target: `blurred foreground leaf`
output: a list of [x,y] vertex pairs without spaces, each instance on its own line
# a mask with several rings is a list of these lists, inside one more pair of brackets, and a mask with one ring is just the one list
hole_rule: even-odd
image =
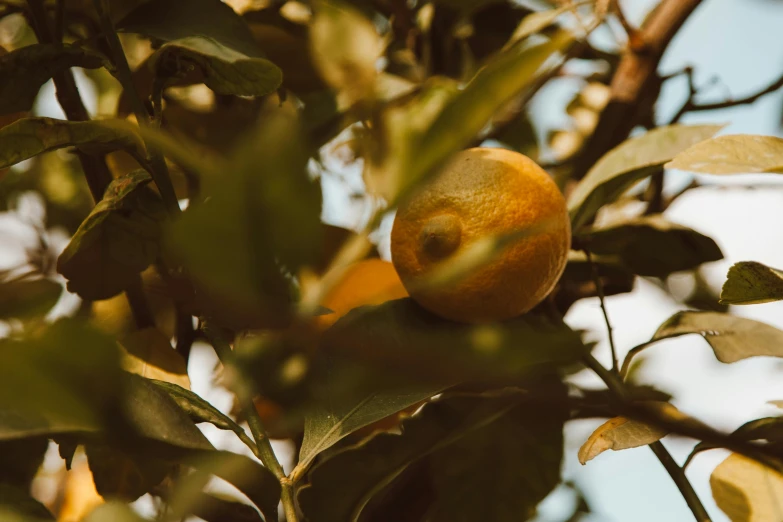
[[764,522],[779,519],[783,509],[783,475],[759,462],[738,454],[733,453],[715,468],[710,478],[710,484],[713,496],[718,506],[734,522]]
[[783,173],[783,138],[771,136],[743,135],[729,135],[714,138],[695,145],[674,157],[665,167],[671,169],[677,169],[700,173],[712,174],[773,173]]
[[42,153],[66,147],[74,146],[85,152],[106,152],[119,149],[125,149],[143,156],[144,146],[139,135],[135,133],[131,124],[119,120],[76,122],[71,122],[49,118],[22,118],[0,129],[0,168],[8,167]]
[[76,232],[68,245],[58,259],[57,270],[68,279],[68,289],[86,299],[94,300],[107,299],[118,294],[127,288],[130,283],[158,257],[162,222],[166,217],[166,211],[161,199],[146,185],[152,180],[145,171],[139,170],[112,181],[102,199],[94,208]]
[[2,510],[8,510],[21,518],[20,522],[30,522],[33,520],[55,520],[55,518],[45,506],[31,496],[26,489],[9,484],[0,482],[0,516],[2,520],[10,522],[15,522],[13,517],[9,519],[5,518]]
[[25,278],[11,281],[0,282],[0,320],[12,318],[18,318],[22,319],[44,315],[58,302],[63,290],[62,285],[49,279],[29,279]]
[[703,263],[723,259],[722,253],[713,239],[684,226],[670,222],[660,215],[652,215],[632,219],[603,228],[587,230],[577,236],[579,241],[583,241],[591,252],[600,255],[615,255],[635,274],[646,276],[665,277],[674,272],[696,268]]
[[783,331],[761,322],[718,312],[679,312],[663,323],[652,337],[653,341],[689,334],[700,334],[711,346],[718,360],[725,363],[730,363],[756,356],[766,356],[783,357]]
[[638,137],[629,139],[607,153],[595,164],[574,189],[568,200],[573,230],[577,230],[592,219],[600,207],[614,200],[637,181],[659,170],[676,155],[694,144],[709,138],[722,128],[718,125],[703,125],[697,126],[671,125],[654,129]]
[[98,506],[80,522],[105,522],[109,521],[116,522],[147,522],[147,520],[139,516],[130,506],[125,503],[117,501],[109,501]]
[[122,500],[126,502],[133,502],[159,484],[172,468],[171,464],[155,459],[145,458],[141,455],[126,452],[102,443],[89,443],[84,446],[96,490],[103,498]]
[[757,262],[739,262],[730,268],[725,282],[721,291],[720,299],[721,303],[738,305],[766,303],[783,299],[783,271],[772,268]]
[[[438,499],[428,512],[437,514],[434,520],[453,520],[500,519],[503,513],[513,513],[523,518],[534,510],[535,506],[558,483],[562,450],[562,427],[566,413],[558,407],[541,408],[525,403],[525,394],[511,392],[494,396],[452,396],[427,404],[420,413],[403,421],[402,435],[381,433],[357,445],[340,450],[315,466],[310,474],[310,483],[299,491],[299,505],[312,522],[348,522],[358,520],[368,502],[387,487],[411,465],[426,458],[435,488],[439,491]],[[497,480],[481,474],[480,469],[484,470]]]
[[0,441],[0,453],[3,457],[3,465],[0,469],[0,484],[9,484],[17,487],[25,491],[29,490],[32,482],[43,462],[45,454],[48,448],[48,439],[44,437],[33,437],[24,439]]
[[68,46],[52,44],[36,44],[23,47],[7,54],[0,55],[0,114],[5,114],[30,110],[41,86],[54,76],[75,67],[90,69],[100,68],[106,64],[105,58],[96,52],[74,46]]

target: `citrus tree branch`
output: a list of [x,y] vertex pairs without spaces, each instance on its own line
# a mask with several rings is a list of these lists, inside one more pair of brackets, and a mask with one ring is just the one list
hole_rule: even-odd
[[[292,481],[287,477],[275,454],[265,430],[262,421],[255,408],[251,397],[242,396],[238,395],[242,410],[247,420],[257,448],[254,452],[262,462],[275,476],[281,483],[281,498],[287,522],[297,522],[298,518],[296,508]],[[201,329],[204,335],[213,347],[221,362],[224,366],[228,366],[233,357],[233,351],[227,338],[218,328],[212,326],[208,320],[202,320]]]
[[612,360],[612,372],[618,374],[619,368],[617,354],[613,336],[613,330],[609,318],[605,302],[605,297],[601,280],[598,271],[597,265],[593,262],[590,250],[586,249],[584,251],[591,270],[592,277],[595,285],[608,334]]
[[[88,121],[90,117],[84,105],[73,75],[70,70],[66,70],[53,76],[57,99],[68,121]],[[76,154],[79,160],[92,196],[96,203],[101,200],[106,189],[112,180],[112,176],[102,156],[94,156],[86,154],[77,150]],[[125,290],[129,305],[136,324],[139,329],[154,327],[154,318],[150,310],[143,288],[141,277],[137,276],[131,282]],[[37,38],[40,43],[53,43],[57,42],[50,26],[43,0],[28,0],[29,12]]]

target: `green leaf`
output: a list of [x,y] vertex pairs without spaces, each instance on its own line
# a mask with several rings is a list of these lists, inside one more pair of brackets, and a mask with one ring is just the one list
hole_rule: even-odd
[[58,260],[57,271],[68,279],[68,289],[85,299],[94,300],[107,299],[120,293],[159,256],[160,226],[166,215],[165,208],[160,197],[145,185],[152,180],[145,171],[138,170],[111,182],[103,197],[80,226]]
[[371,392],[362,389],[360,393],[353,396],[340,394],[333,400],[327,388],[316,400],[316,404],[305,415],[304,436],[299,455],[299,466],[308,466],[318,454],[332,446],[342,439],[355,431],[431,397],[444,389],[446,384],[427,384],[387,386]]
[[[196,455],[183,460],[183,463],[194,468],[199,472],[217,476],[233,485],[249,498],[261,511],[267,521],[276,521],[281,489],[280,482],[271,472],[256,461],[243,455],[225,451],[211,451],[209,452],[201,452]],[[187,498],[180,497],[179,502],[189,503]]]
[[139,135],[135,133],[131,124],[120,121],[103,121],[71,122],[49,118],[22,118],[0,129],[0,169],[8,167],[42,153],[66,147],[74,146],[85,152],[109,152],[113,150],[125,149],[143,156],[144,146]]
[[195,516],[208,522],[264,522],[257,510],[249,505],[234,501],[224,499],[206,493],[202,493],[193,499],[192,511]]
[[783,173],[783,138],[771,136],[749,135],[731,135],[717,137],[695,145],[674,157],[665,167],[671,169],[678,169],[693,172],[709,174],[775,173]]
[[556,9],[536,12],[527,15],[519,24],[506,45],[511,46],[535,34],[540,32],[553,24],[558,17],[564,13],[575,9],[576,5],[564,5]]
[[726,281],[721,289],[720,302],[726,304],[744,305],[771,302],[783,299],[783,271],[769,267],[757,262],[740,262],[732,266],[729,270]]
[[194,423],[208,422],[221,429],[235,432],[236,433],[244,433],[244,429],[231,419],[195,393],[176,384],[170,382],[155,380],[151,381],[165,391],[188,415]]
[[195,64],[203,73],[203,83],[217,93],[222,94],[242,96],[264,96],[273,92],[279,87],[282,81],[282,72],[275,64],[263,58],[251,57],[204,36],[191,36],[169,42],[163,45],[153,58],[157,63],[180,62]]
[[62,285],[49,279],[21,279],[10,281],[0,282],[0,319],[39,317],[46,314],[58,301],[63,290]]
[[755,356],[766,356],[783,357],[783,331],[761,322],[717,312],[679,312],[663,323],[652,337],[652,341],[660,340],[688,334],[702,335],[712,348],[718,360],[725,363],[731,363]]
[[163,461],[145,457],[139,454],[129,453],[109,446],[103,443],[94,442],[85,444],[85,451],[96,490],[103,498],[114,498],[128,502],[133,502],[159,484],[172,469],[172,465]]
[[[614,295],[632,291],[635,277],[621,261],[614,256],[597,256],[592,257],[592,263],[596,268],[603,285],[604,295]],[[582,289],[586,285],[594,286],[593,266],[588,261],[584,252],[571,250],[569,253],[567,265],[561,278],[560,284],[573,290]]]
[[101,430],[108,415],[116,416],[116,406],[119,395],[119,358],[115,343],[111,338],[90,329],[74,320],[60,320],[47,328],[41,335],[20,340],[5,339],[0,342],[0,440],[5,440],[51,434]]
[[173,348],[169,339],[164,333],[155,328],[147,328],[130,333],[120,342],[123,350],[121,363],[124,370],[146,378],[170,382],[189,388],[190,382],[187,372],[187,363],[184,357]]
[[661,169],[664,164],[689,147],[710,137],[720,130],[722,126],[714,125],[689,126],[683,125],[671,125],[654,129],[640,136],[629,139],[607,153],[596,163],[574,189],[569,198],[568,204],[574,230],[578,229],[592,218],[601,206],[614,200],[635,182]]
[[[525,394],[502,393],[495,397],[453,396],[427,404],[420,413],[404,421],[401,435],[380,433],[358,445],[338,451],[315,466],[310,474],[310,484],[300,489],[298,497],[300,507],[311,522],[349,522],[358,520],[368,502],[397,478],[411,465],[431,456],[429,467],[444,502],[437,502],[434,509],[445,520],[477,520],[477,509],[481,509],[487,520],[497,520],[500,513],[515,513],[520,520],[558,483],[562,452],[562,426],[566,415],[557,407],[542,412],[524,401]],[[481,467],[501,480],[488,480],[485,475],[477,475],[477,461],[482,461]]]
[[[207,313],[224,326],[237,329],[285,324],[291,314],[291,282],[283,273],[283,268],[295,274],[301,267],[314,264],[319,257],[321,226],[320,222],[321,202],[320,185],[309,178],[306,167],[309,155],[301,140],[297,122],[282,109],[273,109],[263,117],[259,127],[239,147],[228,170],[204,183],[204,193],[210,196],[208,201],[188,209],[172,227],[167,237],[170,253],[183,264],[213,297],[205,300],[205,306],[211,307]],[[220,310],[214,303],[214,295],[232,303],[232,307],[224,306]]]
[[585,230],[577,236],[578,240],[588,247],[591,252],[599,255],[616,256],[635,274],[646,276],[665,277],[674,272],[696,268],[703,263],[722,259],[723,255],[714,240],[689,228],[668,221],[661,215],[651,215],[632,219],[603,228]]
[[[520,46],[514,46],[498,55],[479,71],[465,87],[455,95],[439,90],[425,90],[422,96],[428,97],[437,96],[436,103],[426,103],[426,97],[399,109],[387,111],[385,126],[392,133],[384,139],[390,144],[381,161],[368,166],[367,186],[391,202],[403,197],[416,185],[438,169],[455,153],[470,143],[485,126],[493,115],[515,96],[535,82],[536,78],[545,73],[542,67],[553,54],[569,46],[573,40],[572,35],[562,32],[546,43],[524,49]],[[420,115],[423,107],[427,112]]]
[[[26,489],[21,488],[11,484],[4,483],[0,483],[0,515],[5,522],[7,520],[4,515],[3,510],[7,510],[21,517],[20,522],[32,522],[32,519],[39,520],[55,520],[55,518],[45,506],[35,499],[30,496]],[[15,522],[13,518],[8,522]]]
[[0,455],[3,455],[3,465],[0,469],[0,483],[13,485],[25,491],[29,490],[33,479],[42,463],[48,447],[48,439],[44,437],[32,437],[23,439],[0,441]]
[[117,501],[109,501],[98,506],[80,522],[149,522],[137,514],[130,506],[125,503]]
[[105,65],[105,58],[98,53],[77,47],[51,44],[36,44],[20,48],[7,54],[0,56],[0,115],[30,110],[41,86],[54,76],[67,70],[72,67],[80,67],[88,69],[96,69]]
[[233,9],[220,0],[189,0],[185,5],[179,0],[150,0],[143,3],[117,23],[117,29],[126,32],[137,33],[169,42],[195,36],[211,40],[220,45],[251,57],[262,57],[261,52],[247,24]]
[[378,306],[356,308],[338,321],[324,335],[324,351],[330,357],[344,357],[351,361],[368,363],[391,374],[396,368],[399,376],[411,379],[411,382],[442,384],[477,379],[494,379],[503,380],[536,373],[578,360],[584,348],[579,334],[563,323],[555,324],[540,316],[531,314],[500,323],[478,325],[460,324],[440,318],[423,309],[411,299],[407,298],[388,302]]
[[759,522],[778,519],[783,511],[783,475],[776,471],[754,460],[736,453],[732,453],[714,469],[710,478],[710,484],[713,496],[719,508],[734,522]]

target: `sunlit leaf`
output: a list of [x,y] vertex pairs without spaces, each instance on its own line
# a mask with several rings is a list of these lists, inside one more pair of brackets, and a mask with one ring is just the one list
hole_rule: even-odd
[[227,416],[196,394],[191,391],[171,382],[153,380],[154,383],[166,391],[169,395],[189,416],[194,423],[208,422],[221,429],[232,431],[236,433],[244,433],[243,428]]
[[[546,43],[524,49],[514,46],[498,55],[482,68],[466,86],[455,95],[451,89],[425,89],[421,99],[403,108],[388,113],[385,128],[392,129],[385,139],[389,148],[383,156],[383,161],[370,165],[367,175],[368,188],[391,201],[403,196],[420,181],[440,168],[449,157],[471,142],[489,121],[493,114],[535,81],[539,74],[543,74],[542,67],[553,54],[566,48],[574,39],[570,34],[562,32]],[[435,103],[425,101],[435,95]]]
[[697,126],[671,125],[652,130],[638,137],[629,139],[604,155],[590,170],[574,189],[569,198],[568,203],[573,229],[576,230],[590,220],[601,206],[614,200],[635,182],[659,170],[676,155],[694,144],[709,138],[722,128],[718,125],[701,125]]
[[261,57],[260,50],[247,24],[233,9],[220,0],[188,0],[187,5],[178,0],[148,0],[140,5],[117,23],[118,30],[145,35],[169,42],[195,36],[211,40],[218,44],[250,57]]
[[662,438],[669,432],[663,429],[623,417],[615,417],[603,424],[594,431],[581,447],[578,453],[579,462],[583,465],[605,451],[610,450],[616,451],[648,445]]
[[85,517],[81,522],[105,522],[109,521],[116,522],[147,522],[147,520],[139,516],[128,504],[117,501],[111,501],[98,506]]
[[[523,517],[559,480],[560,459],[562,454],[562,431],[563,413],[556,407],[544,412],[524,403],[524,394],[509,393],[494,397],[454,396],[427,404],[419,414],[403,421],[402,435],[380,433],[358,445],[340,450],[316,465],[311,472],[309,485],[301,489],[298,498],[303,511],[312,522],[348,522],[358,520],[363,510],[371,499],[389,485],[411,465],[430,456],[436,483],[445,488],[456,487],[443,500],[435,505],[437,512],[455,517],[447,520],[475,520],[475,509],[492,510],[484,513],[515,512]],[[481,460],[486,468],[508,480],[489,480],[476,489],[476,477],[465,476],[465,469],[459,468],[461,458],[463,463]],[[470,466],[470,474],[477,472],[474,466]],[[453,455],[458,450],[459,459]]]
[[442,390],[444,385],[433,384],[416,386],[408,384],[395,390],[388,386],[375,392],[368,392],[362,389],[361,397],[345,397],[341,395],[335,400],[331,400],[327,389],[317,400],[318,404],[305,414],[304,436],[299,455],[299,465],[307,466],[321,452],[327,449],[348,435],[362,428],[430,397]]
[[0,319],[33,317],[44,315],[56,304],[63,290],[62,285],[49,279],[21,279],[12,281],[0,282]]
[[0,129],[0,168],[8,167],[42,153],[66,147],[74,146],[86,152],[106,152],[119,149],[126,149],[143,155],[144,146],[139,135],[134,132],[132,125],[119,121],[103,121],[71,122],[49,118],[22,118]]
[[161,223],[166,217],[166,211],[161,199],[147,185],[151,180],[149,174],[139,170],[117,179],[110,184],[103,198],[94,208],[76,232],[67,247],[58,259],[57,270],[68,279],[68,289],[86,299],[96,300],[109,298],[121,292],[158,257],[160,250]]
[[193,63],[202,71],[204,84],[217,93],[241,96],[263,96],[275,91],[282,83],[282,72],[275,64],[263,58],[251,57],[234,50],[206,37],[200,36],[192,36],[165,43],[153,58],[157,61]]
[[672,161],[666,164],[666,168],[709,174],[775,173],[783,173],[783,138],[771,136],[747,135],[729,135],[714,138],[695,145],[674,157]]
[[559,16],[566,12],[574,10],[575,5],[567,4],[555,9],[544,11],[535,12],[528,15],[523,19],[514,32],[506,45],[509,46],[521,41],[528,37],[541,31],[554,23]]
[[92,69],[100,68],[106,64],[105,58],[96,52],[74,46],[68,46],[52,44],[36,44],[23,47],[7,54],[0,55],[0,114],[5,114],[30,110],[41,86],[54,76],[73,67]]
[[757,262],[740,262],[732,266],[729,270],[726,281],[721,289],[720,303],[740,305],[764,303],[783,299],[783,271],[772,268]]
[[711,346],[718,360],[725,363],[730,363],[756,356],[766,356],[783,357],[783,331],[761,322],[718,312],[679,312],[663,323],[651,339],[658,340],[689,334],[700,334]]
[[715,468],[710,478],[710,484],[713,496],[718,506],[734,522],[764,522],[780,519],[783,508],[783,475],[759,462],[738,454],[731,454]]
[[540,316],[529,314],[503,323],[478,325],[458,324],[438,317],[425,310],[408,298],[388,302],[380,306],[356,308],[341,319],[325,333],[325,343],[331,354],[347,356],[352,360],[359,361],[382,368],[389,372],[395,369],[404,377],[431,382],[457,382],[463,379],[482,378],[504,379],[514,376],[518,377],[578,360],[581,356],[583,346],[579,335],[564,324],[555,324]]
[[603,228],[588,229],[576,237],[593,253],[601,255],[614,255],[635,274],[646,276],[664,277],[674,272],[696,268],[703,263],[722,259],[723,255],[714,240],[689,228],[670,222],[660,215],[651,215],[632,219]]
[[372,98],[375,81],[377,76],[376,63],[383,50],[383,44],[372,22],[348,5],[330,1],[316,2],[314,17],[309,26],[310,32],[310,51],[315,64],[324,80],[344,96],[343,104],[349,106],[360,100]]
[[188,389],[190,388],[190,382],[187,372],[187,363],[183,357],[174,350],[169,339],[159,330],[154,328],[148,328],[134,332],[126,337],[121,344],[123,351],[122,365],[125,370],[146,378],[169,382]]
[[145,458],[137,454],[130,454],[101,443],[88,443],[84,447],[97,492],[104,498],[115,498],[128,502],[132,502],[148,492],[163,480],[172,467],[169,463],[158,459]]
[[[9,510],[10,512],[20,516],[20,522],[29,522],[43,520],[55,520],[55,518],[47,508],[37,500],[32,497],[25,488],[21,488],[11,484],[0,482],[0,516],[4,521],[8,520],[3,516],[3,510]],[[12,517],[9,522],[15,522]]]

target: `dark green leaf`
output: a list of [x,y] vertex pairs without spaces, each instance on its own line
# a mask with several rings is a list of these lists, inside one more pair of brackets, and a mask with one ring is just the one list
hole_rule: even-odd
[[[310,475],[310,484],[300,490],[298,499],[302,509],[312,522],[349,522],[358,520],[367,503],[415,462],[431,455],[429,467],[437,488],[445,500],[435,504],[436,520],[476,520],[476,509],[481,509],[488,520],[504,520],[494,515],[511,512],[520,519],[559,482],[564,413],[557,408],[540,411],[531,404],[524,404],[524,394],[508,393],[494,397],[454,396],[427,404],[419,414],[403,421],[402,435],[380,433],[358,445],[340,450],[315,466]],[[466,476],[464,466],[470,467],[470,474],[475,474],[477,461],[482,461],[481,467],[504,478],[500,480]]]
[[135,171],[113,181],[108,187],[103,199],[98,203],[79,228],[58,260],[57,270],[68,279],[68,289],[86,299],[97,300],[110,298],[125,290],[131,282],[159,256],[160,226],[167,214],[160,198],[146,185],[152,178],[144,171]]
[[73,459],[79,444],[78,436],[67,434],[60,434],[53,437],[54,442],[56,442],[58,446],[58,452],[60,456],[65,462],[66,470],[70,471]]
[[96,69],[105,65],[105,58],[98,53],[77,47],[51,44],[38,44],[23,47],[0,57],[0,114],[7,114],[31,109],[41,86],[54,76],[73,67]]
[[104,498],[114,498],[128,502],[132,502],[148,492],[162,481],[172,468],[171,464],[156,459],[146,458],[138,454],[127,453],[102,443],[86,443],[85,449],[90,469],[97,492]]
[[118,121],[103,121],[71,122],[49,118],[22,118],[0,129],[0,169],[8,167],[42,153],[66,147],[74,146],[86,152],[107,152],[119,149],[126,149],[140,154],[144,149],[142,140],[129,123]]
[[32,481],[42,463],[48,447],[48,439],[44,437],[34,437],[24,439],[0,441],[0,453],[3,463],[0,467],[0,483],[10,484],[24,490],[29,490]]
[[769,267],[757,262],[740,262],[732,266],[729,270],[727,279],[723,286],[720,297],[720,302],[726,304],[755,304],[775,301],[783,299],[783,271]]
[[689,334],[700,334],[710,345],[719,361],[726,363],[731,363],[755,356],[768,356],[783,357],[783,331],[758,321],[716,312],[679,312],[662,324],[651,339],[654,341]]
[[207,522],[264,522],[260,514],[251,506],[239,502],[227,500],[205,493],[201,493],[195,501],[193,507],[193,514],[199,518]]
[[[440,167],[455,153],[468,144],[486,125],[492,116],[510,100],[534,82],[545,62],[554,54],[571,44],[573,37],[567,33],[561,33],[547,43],[523,49],[519,46],[513,46],[497,56],[481,69],[465,87],[454,96],[452,89],[425,90],[419,99],[410,104],[394,110],[387,111],[385,124],[391,135],[386,137],[389,147],[382,161],[368,168],[368,187],[391,201],[395,201]],[[425,97],[434,97],[436,103],[430,103]]]
[[61,320],[47,328],[43,335],[20,340],[0,340],[0,440],[83,431],[94,431],[102,428],[104,419],[113,412],[119,396],[119,355],[115,342],[107,336],[100,334],[73,320]]
[[122,31],[141,34],[168,42],[194,36],[202,37],[250,57],[261,57],[260,50],[247,24],[231,7],[219,0],[189,0],[186,5],[179,0],[149,0],[131,12],[117,23],[117,28]]
[[466,379],[512,379],[578,360],[581,356],[583,347],[579,334],[564,324],[555,324],[540,316],[529,314],[503,323],[478,325],[460,324],[440,318],[423,309],[411,299],[407,298],[388,302],[376,307],[362,307],[354,309],[329,329],[325,335],[325,350],[331,357],[344,356],[353,361],[361,361],[383,369],[387,373],[398,371],[398,376],[435,384],[454,383]]
[[771,442],[778,442],[783,441],[783,417],[768,417],[757,419],[747,422],[735,430],[733,434],[738,437],[750,441],[764,439]]
[[674,272],[696,268],[700,264],[724,258],[720,249],[712,239],[689,228],[670,222],[660,215],[652,215],[633,219],[603,228],[587,230],[577,236],[579,241],[588,247],[591,252],[601,255],[615,256],[635,274],[646,276],[665,277]]
[[199,396],[193,392],[173,383],[156,380],[150,380],[155,384],[164,389],[173,400],[189,415],[190,419],[196,423],[208,422],[221,429],[232,431],[236,433],[244,433],[244,430],[235,422]]
[[320,216],[321,198],[319,185],[308,178],[306,164],[309,156],[301,141],[296,122],[282,109],[273,109],[262,118],[260,130],[252,132],[236,153],[229,169],[218,179],[210,179],[203,189],[211,198],[204,203],[187,210],[179,221],[174,224],[168,236],[171,254],[182,262],[198,281],[203,283],[206,293],[236,303],[232,309],[217,310],[212,298],[212,306],[207,313],[224,326],[238,329],[285,324],[290,314],[291,282],[283,273],[282,267],[294,273],[301,267],[316,262],[320,248]]
[[783,138],[771,136],[745,135],[733,135],[718,137],[695,145],[679,154],[670,162],[666,164],[666,168],[684,170],[694,172],[710,174],[775,173],[783,173]]
[[155,61],[175,61],[195,64],[203,73],[203,83],[217,93],[241,96],[263,96],[274,92],[282,83],[282,72],[276,65],[266,59],[249,56],[203,36],[191,36],[169,42],[162,46],[155,56]]
[[[26,490],[10,484],[0,483],[0,517],[4,509],[9,510],[13,513],[30,518],[23,518],[24,522],[32,522],[31,519],[40,520],[55,520],[55,518],[45,506],[30,496]],[[12,518],[10,522],[15,522]],[[5,521],[7,519],[1,518]]]
[[637,181],[661,169],[664,164],[676,155],[689,147],[714,135],[723,126],[709,125],[692,126],[672,125],[657,128],[638,137],[629,139],[604,155],[590,170],[571,193],[568,203],[574,231],[589,222],[601,206],[614,200]]
[[261,511],[268,522],[277,520],[277,510],[280,499],[281,486],[279,481],[271,472],[256,461],[246,456],[225,451],[212,451],[210,452],[200,452],[194,456],[184,459],[183,463],[192,467],[199,472],[214,475],[232,484],[250,499]]
[[35,317],[45,315],[57,302],[62,292],[62,285],[49,279],[21,279],[13,281],[0,282],[0,319]]

